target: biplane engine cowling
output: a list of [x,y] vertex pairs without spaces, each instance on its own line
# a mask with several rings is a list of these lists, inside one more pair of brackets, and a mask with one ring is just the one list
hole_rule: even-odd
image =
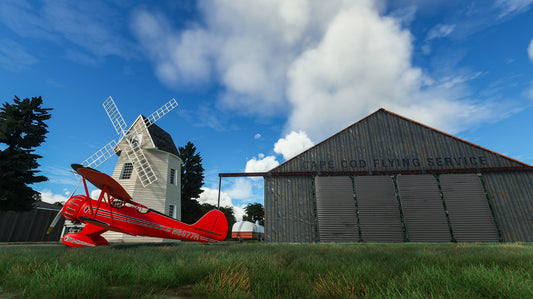
[[78,213],[78,212],[82,206],[85,201],[90,200],[87,196],[79,195],[71,197],[66,203],[62,213],[67,220],[75,220]]

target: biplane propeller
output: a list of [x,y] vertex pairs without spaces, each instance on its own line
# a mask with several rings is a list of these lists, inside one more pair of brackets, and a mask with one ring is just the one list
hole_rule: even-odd
[[[78,233],[70,233],[65,235],[62,240],[65,245],[73,247],[89,247],[110,244],[101,234],[107,231],[113,231],[134,236],[146,236],[150,237],[209,243],[219,242],[225,239],[228,228],[227,218],[219,209],[210,211],[194,224],[189,225],[133,201],[131,197],[118,182],[108,175],[94,169],[78,164],[71,164],[72,167],[77,174],[81,175],[86,195],[75,195],[70,197],[56,217],[58,219],[62,214],[67,220],[84,222],[86,226]],[[86,181],[90,182],[101,191],[98,200],[90,199]]]

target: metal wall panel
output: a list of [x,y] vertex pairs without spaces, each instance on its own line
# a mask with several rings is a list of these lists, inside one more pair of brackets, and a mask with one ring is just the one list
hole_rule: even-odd
[[476,174],[445,174],[439,176],[442,191],[448,213],[453,235],[456,241],[461,242],[471,242],[475,241],[486,242],[499,242],[498,232],[480,179]]
[[30,242],[53,241],[59,241],[64,221],[63,216],[50,234],[45,234],[50,224],[58,212],[53,210],[43,209],[34,209],[29,211],[24,212],[4,211],[0,211],[0,242]]
[[315,188],[319,235],[321,242],[355,242],[359,240],[354,197],[353,186],[351,178],[347,176],[341,176],[321,177],[319,176],[315,178]]
[[399,175],[397,178],[398,191],[399,191],[404,221],[408,239],[412,242],[450,242],[451,238],[450,231],[437,181],[433,175]]
[[482,179],[485,183],[485,187],[493,209],[497,224],[504,242],[533,242],[533,171],[519,171],[517,172],[499,172],[483,173]]
[[391,177],[387,176],[359,176],[354,178],[356,197],[359,214],[359,220],[362,240],[366,242],[400,242],[404,241],[404,237],[401,222],[400,214],[393,181]]
[[265,177],[265,240],[268,242],[317,242],[316,218],[315,205],[313,194],[313,177]]

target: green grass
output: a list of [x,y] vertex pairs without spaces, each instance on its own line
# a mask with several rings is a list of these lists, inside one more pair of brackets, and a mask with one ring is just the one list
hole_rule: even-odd
[[359,243],[349,244],[271,244],[230,242],[214,245],[183,243],[169,245],[117,245],[93,248],[80,248],[33,246],[0,248],[0,297],[32,298],[37,297],[62,298],[188,297],[231,298],[325,298],[390,297],[423,298],[433,297],[474,298],[496,297],[511,298],[533,298],[533,244],[422,244],[412,243],[390,244]]

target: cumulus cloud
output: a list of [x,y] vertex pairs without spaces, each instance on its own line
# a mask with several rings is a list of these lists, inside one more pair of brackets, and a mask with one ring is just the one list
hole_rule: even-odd
[[90,192],[90,197],[93,199],[98,199],[101,193],[101,190],[94,190]]
[[[221,192],[220,197],[220,207],[233,207],[234,214],[237,220],[241,220],[245,213],[244,209],[244,205],[238,206],[234,205],[231,198],[229,194],[225,192]],[[200,198],[198,200],[200,204],[206,203],[217,206],[218,202],[218,190],[212,189],[205,187],[202,188],[203,192],[200,194]]]
[[237,178],[230,189],[225,192],[232,198],[240,200],[245,200],[249,199],[253,196],[252,185],[252,181],[248,178]]
[[[217,206],[218,202],[218,190],[205,187],[201,188],[202,192],[203,191],[197,201],[201,204],[205,203]],[[230,196],[225,192],[221,192],[220,197],[220,206],[232,206],[232,201]]]
[[266,172],[279,165],[279,162],[277,161],[275,156],[266,156],[263,154],[259,154],[257,158],[253,158],[247,161],[245,169],[245,172]]
[[530,42],[530,43],[527,50],[528,54],[528,56],[531,62],[533,63],[533,38]]
[[41,196],[41,200],[48,203],[52,203],[61,202],[65,203],[68,199],[66,196],[58,194],[54,194],[51,190],[46,189],[41,191],[40,190]]
[[[447,90],[426,82],[441,80],[412,65],[412,37],[409,31],[401,25],[406,22],[402,17],[383,16],[383,2],[370,0],[338,1],[301,0],[293,1],[276,0],[264,1],[224,1],[204,0],[198,4],[201,21],[191,24],[184,30],[174,29],[164,14],[146,10],[138,10],[132,17],[132,28],[140,43],[153,61],[156,75],[164,82],[170,85],[182,84],[181,82],[205,84],[213,81],[224,88],[218,99],[219,107],[248,115],[279,116],[280,111],[288,117],[284,133],[303,130],[314,140],[322,139],[382,107],[400,113],[446,131],[466,129],[470,125],[497,119],[502,115],[495,105],[489,105],[470,98],[464,83],[452,86]],[[455,30],[454,24],[436,26],[428,36],[434,38],[447,36]],[[510,7],[515,10],[528,4],[515,0],[516,5]],[[472,114],[482,110],[481,114]]]
[[302,131],[296,132],[293,131],[287,135],[283,138],[281,138],[275,143],[274,147],[274,151],[279,154],[283,155],[284,159],[287,160],[293,157],[307,149],[313,146],[314,144],[309,138],[306,133]]

